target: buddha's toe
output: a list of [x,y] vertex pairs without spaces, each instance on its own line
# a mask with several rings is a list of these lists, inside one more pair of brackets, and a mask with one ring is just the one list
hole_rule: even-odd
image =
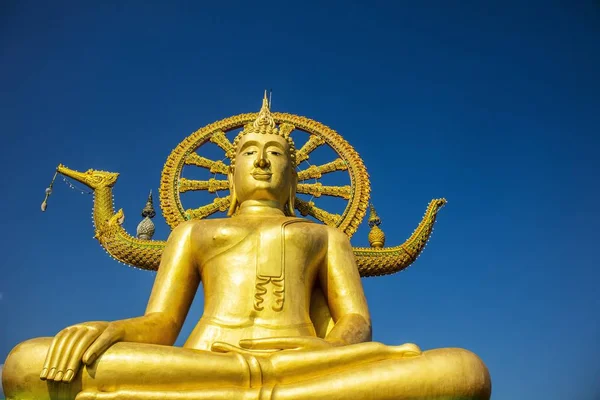
[[393,351],[399,354],[404,357],[410,357],[417,356],[421,354],[422,354],[422,350],[416,344],[410,343],[406,343],[401,345],[392,347]]

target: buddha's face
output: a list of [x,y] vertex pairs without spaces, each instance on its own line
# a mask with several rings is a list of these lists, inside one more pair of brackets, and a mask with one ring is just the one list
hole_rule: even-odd
[[289,154],[289,145],[285,138],[278,135],[272,134],[248,133],[243,136],[238,144],[233,174],[231,178],[234,186],[237,199],[239,203],[249,200],[265,200],[276,201],[283,205],[288,200],[294,180],[293,169]]

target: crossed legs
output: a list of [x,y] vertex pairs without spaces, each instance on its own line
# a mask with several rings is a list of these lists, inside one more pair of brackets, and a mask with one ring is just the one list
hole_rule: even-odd
[[218,353],[172,347],[131,343],[116,343],[91,367],[84,367],[71,384],[41,381],[39,375],[51,338],[41,338],[24,342],[11,352],[4,367],[3,382],[7,399],[66,400],[205,400],[258,399],[297,400],[323,398],[331,400],[354,399],[404,399],[487,400],[490,395],[490,383],[488,371],[476,355],[462,349],[442,349],[425,352],[417,356],[406,356],[413,353],[410,345],[393,347],[373,342],[324,350],[301,352],[288,351],[276,353],[268,357],[234,353]]

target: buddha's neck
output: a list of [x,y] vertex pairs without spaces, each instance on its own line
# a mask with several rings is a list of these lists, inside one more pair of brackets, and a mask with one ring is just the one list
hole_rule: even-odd
[[252,216],[254,215],[263,217],[264,216],[285,216],[283,209],[280,203],[276,201],[262,200],[245,200],[240,206],[236,215]]

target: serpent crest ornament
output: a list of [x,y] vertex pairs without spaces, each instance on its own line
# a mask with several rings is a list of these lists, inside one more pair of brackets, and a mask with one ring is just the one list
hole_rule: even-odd
[[[296,193],[312,196],[308,201],[296,197],[294,204],[296,211],[303,216],[308,216],[340,230],[350,237],[356,232],[369,207],[370,189],[369,177],[362,159],[350,144],[334,130],[312,119],[287,113],[271,113],[265,96],[261,111],[228,117],[198,129],[179,143],[167,158],[161,176],[159,192],[160,206],[166,222],[173,229],[185,220],[206,218],[216,213],[227,213],[231,204],[231,194],[219,195],[229,190],[227,176],[234,162],[237,140],[230,141],[227,135],[257,120],[263,121],[263,127],[255,127],[266,132],[279,134],[293,143],[292,137],[298,132],[308,133],[308,140],[298,149],[293,148],[292,160],[297,169],[298,183]],[[123,218],[123,210],[114,211],[112,189],[118,178],[118,173],[95,170],[79,172],[60,164],[56,171],[93,189],[94,197],[93,217],[95,228],[95,237],[110,256],[121,262],[141,269],[158,270],[165,241],[139,239],[129,235],[121,225]],[[402,244],[390,247],[353,247],[360,275],[364,277],[393,274],[407,268],[422,252],[432,232],[438,211],[445,205],[446,199],[434,199],[429,204],[421,221],[410,237]],[[180,193],[203,191],[215,194],[213,201],[193,208],[184,208]],[[312,165],[306,162],[313,151],[322,146],[329,147],[337,157],[321,165]],[[349,175],[350,185],[340,186],[327,186],[318,181],[322,176],[336,171],[344,171]],[[334,197],[343,199],[346,203],[342,214],[328,211],[316,205],[319,197]],[[198,150],[207,143],[213,143],[223,151],[224,157],[217,161],[198,155]],[[195,168],[199,167],[209,171],[214,176],[207,180],[188,179],[181,175],[185,167]]]

